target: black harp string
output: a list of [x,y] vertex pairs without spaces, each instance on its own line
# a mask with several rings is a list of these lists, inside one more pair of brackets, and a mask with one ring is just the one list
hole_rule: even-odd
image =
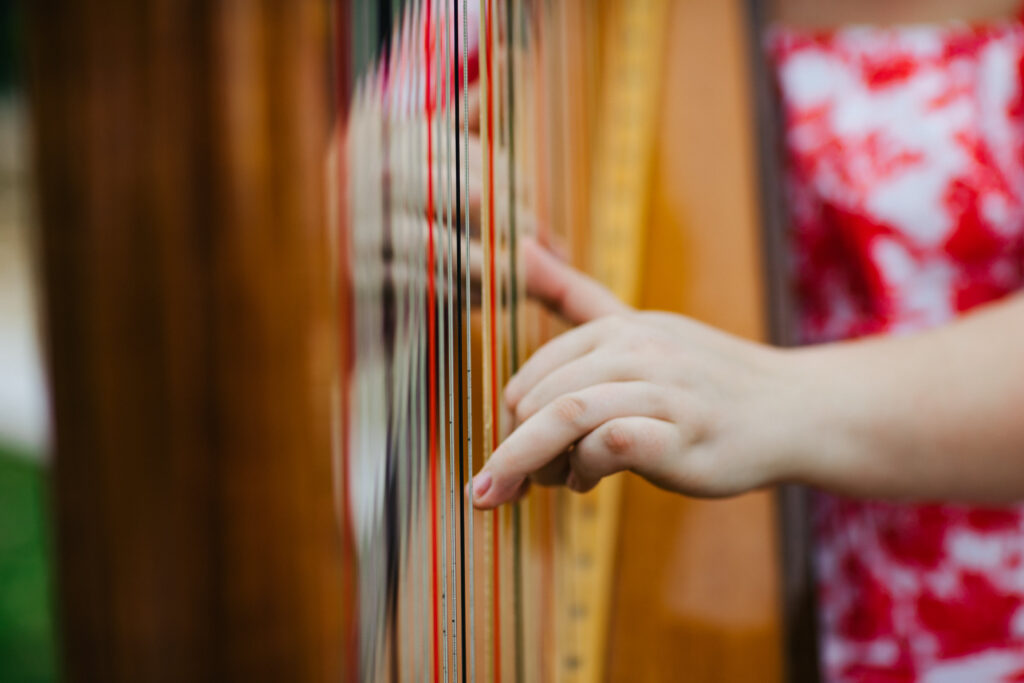
[[388,66],[384,119],[389,130],[387,149],[384,154],[391,196],[392,230],[389,269],[393,274],[395,292],[394,296],[395,342],[393,408],[395,414],[392,441],[394,448],[392,456],[397,466],[399,537],[398,556],[395,561],[398,580],[398,594],[399,606],[393,615],[392,629],[395,634],[392,643],[392,678],[399,674],[399,666],[405,661],[402,657],[402,627],[407,619],[405,568],[408,563],[408,468],[405,462],[405,430],[408,384],[406,374],[407,357],[406,350],[407,319],[406,314],[407,287],[403,255],[405,240],[403,207],[401,201],[403,190],[395,162],[402,135],[401,125],[396,115],[395,96],[400,78],[398,58],[399,44],[395,36],[400,36],[401,26],[395,24],[397,15],[393,3],[388,23],[392,27],[389,42]]
[[[415,578],[416,567],[414,538],[419,537],[413,531],[418,520],[417,507],[418,500],[417,461],[416,455],[419,444],[416,431],[418,398],[416,381],[418,369],[416,353],[417,326],[416,287],[416,251],[415,232],[408,229],[403,233],[402,266],[406,275],[404,293],[404,321],[405,333],[403,350],[405,391],[403,403],[403,432],[406,510],[405,569],[404,583],[407,596],[405,605],[407,626],[406,631],[415,633],[415,625],[420,618],[419,586]],[[400,143],[394,153],[396,177],[402,178],[401,196],[403,216],[407,222],[415,215],[412,203],[415,176],[398,170],[412,168],[407,161],[410,151],[410,133],[407,90],[409,79],[408,42],[411,29],[410,5],[397,0],[395,10],[398,24],[395,41],[396,72],[393,87],[392,107],[396,128],[401,131]],[[404,670],[409,671],[412,658],[409,650],[415,643],[411,636],[403,646],[406,662]]]
[[381,27],[380,64],[381,74],[378,80],[383,91],[376,94],[381,111],[382,221],[381,257],[384,270],[381,298],[381,316],[384,356],[384,379],[386,415],[384,512],[385,518],[385,558],[386,602],[384,606],[386,623],[385,650],[392,680],[396,679],[398,671],[399,640],[398,625],[398,594],[401,539],[400,529],[401,517],[398,479],[400,475],[397,402],[401,392],[396,365],[400,350],[397,345],[397,286],[396,277],[401,275],[395,268],[395,228],[393,174],[390,166],[391,140],[392,136],[389,100],[394,76],[390,35],[391,20],[385,14],[387,6],[380,4],[377,24]]
[[[387,446],[387,387],[385,382],[373,389],[376,394],[373,406],[377,411],[373,418],[375,424],[384,426],[385,432],[380,440],[375,439],[373,456],[381,461],[376,467],[378,476],[377,491],[379,498],[376,506],[378,518],[375,579],[380,584],[376,594],[376,636],[374,662],[375,671],[383,671],[386,660],[388,587],[387,574],[388,544],[388,520],[387,481],[388,469]],[[384,375],[386,371],[387,357],[384,341],[383,302],[386,279],[383,275],[383,229],[384,207],[383,176],[380,157],[382,143],[379,110],[381,83],[377,67],[371,70],[369,97],[369,105],[374,126],[373,152],[378,156],[376,169],[379,174],[375,179],[379,184],[373,200],[380,202],[373,227],[377,231],[371,248],[376,250],[368,255],[370,262],[376,265],[371,313],[373,322],[370,332],[376,349],[376,371]]]
[[[472,507],[473,489],[472,477],[473,439],[473,410],[471,290],[469,169],[468,156],[469,152],[468,73],[468,0],[462,0],[462,67],[461,71],[462,95],[462,140],[464,144],[463,154],[460,159],[465,189],[462,239],[461,266],[465,288],[463,306],[464,334],[460,336],[465,340],[465,375],[466,399],[463,403],[466,409],[465,432],[466,453],[462,463],[468,464],[462,478],[470,492],[463,504],[467,525],[464,544],[467,563],[464,574],[468,584],[468,629],[463,629],[468,650],[465,665],[469,676],[463,680],[475,682],[475,649],[474,531],[474,512]],[[466,619],[465,611],[462,616]]]
[[[453,52],[458,66],[454,71],[455,79],[455,157],[456,175],[455,188],[456,200],[454,213],[456,217],[456,271],[461,283],[456,286],[458,311],[457,339],[458,403],[460,432],[459,447],[459,484],[466,482],[466,452],[467,426],[465,417],[463,332],[468,329],[468,308],[464,313],[465,301],[461,284],[464,264],[462,254],[464,229],[468,229],[468,207],[465,219],[461,212],[463,183],[462,172],[467,169],[462,165],[461,152],[463,132],[460,124],[464,122],[459,110],[460,95],[466,99],[466,88],[460,86],[459,76],[465,74],[466,60],[460,60],[458,32],[459,18],[459,0],[453,0],[454,19],[452,23],[454,48]],[[466,620],[466,499],[460,503],[459,521],[460,537],[460,616],[463,639],[460,664],[463,681],[467,681],[467,648],[472,648],[472,642],[467,639]],[[467,246],[469,241],[468,233],[465,238]]]
[[437,24],[435,52],[440,96],[440,113],[438,117],[439,143],[436,157],[440,160],[439,175],[443,197],[441,231],[443,242],[440,262],[442,267],[441,310],[443,310],[445,371],[444,375],[446,404],[445,411],[446,430],[442,432],[447,443],[442,482],[444,494],[445,535],[442,541],[445,545],[446,557],[444,590],[447,597],[447,605],[443,616],[448,638],[445,650],[446,680],[458,679],[456,665],[458,641],[457,623],[453,617],[457,609],[455,545],[456,541],[454,513],[455,500],[454,461],[456,447],[454,435],[454,355],[452,309],[452,214],[451,129],[448,118],[451,101],[451,85],[446,4],[439,0],[435,0],[437,9]]
[[403,626],[408,620],[407,578],[409,525],[411,514],[409,500],[409,474],[407,441],[408,422],[409,364],[408,351],[409,319],[408,285],[405,258],[406,249],[404,199],[405,185],[400,173],[400,155],[404,133],[397,100],[401,76],[399,59],[403,27],[394,2],[387,22],[391,28],[389,47],[384,119],[389,130],[387,150],[384,155],[390,189],[391,239],[389,270],[393,278],[396,334],[395,343],[393,405],[395,414],[392,456],[398,469],[398,509],[400,545],[395,563],[399,586],[398,591],[399,607],[392,616],[393,622],[391,626],[395,636],[392,642],[391,667],[391,678],[398,676],[402,662]]
[[[403,393],[401,399],[402,429],[400,436],[402,447],[401,460],[403,467],[403,492],[405,535],[403,542],[403,580],[404,596],[403,611],[400,617],[404,622],[403,634],[408,633],[417,619],[416,584],[412,579],[415,565],[413,557],[412,531],[418,518],[416,512],[415,453],[415,405],[414,380],[416,368],[414,353],[415,317],[413,294],[415,284],[411,279],[414,272],[408,225],[408,194],[410,190],[408,178],[402,178],[402,203],[398,210],[402,211],[405,228],[402,233],[403,244],[399,253],[402,257],[400,266],[405,274],[403,295],[404,307],[403,314],[402,377]],[[401,131],[399,143],[392,153],[397,175],[407,153],[408,137],[407,121],[402,107],[401,78],[404,74],[396,73],[392,103],[396,129]],[[404,671],[409,672],[409,662],[408,649],[412,641],[403,638],[402,649]],[[400,37],[396,49],[399,55],[404,47],[403,34],[408,30],[403,18],[398,29]],[[396,67],[400,70],[403,65],[399,61]]]
[[454,183],[452,166],[454,138],[458,131],[453,127],[454,92],[454,44],[450,42],[452,36],[447,29],[452,17],[446,2],[439,2],[442,37],[441,44],[444,57],[442,89],[444,106],[443,111],[444,151],[445,193],[445,226],[446,246],[445,261],[446,325],[447,329],[446,342],[448,357],[448,425],[449,447],[448,489],[449,493],[448,509],[450,610],[446,615],[452,636],[451,649],[451,677],[456,681],[460,680],[458,664],[459,631],[457,618],[460,595],[457,588],[457,571],[456,546],[458,542],[456,512],[457,488],[455,476],[456,460],[455,407],[454,403],[456,394],[454,384],[462,380],[455,363],[454,292],[454,253],[455,241],[454,228],[455,222]]
[[[401,201],[404,191],[395,162],[399,151],[403,133],[400,120],[396,115],[398,85],[401,81],[399,53],[401,47],[400,38],[402,29],[397,2],[393,2],[389,23],[393,25],[391,37],[390,64],[385,117],[395,134],[390,136],[387,157],[394,197],[399,199],[392,208],[398,212],[396,246],[391,255],[401,292],[395,295],[396,343],[397,355],[396,360],[395,433],[393,438],[397,449],[395,455],[399,470],[398,482],[399,530],[400,541],[398,562],[399,598],[400,603],[393,627],[397,635],[394,647],[400,666],[407,666],[408,658],[404,656],[405,640],[403,630],[409,623],[409,608],[407,575],[409,563],[408,533],[410,521],[408,452],[406,435],[408,414],[408,283],[406,279],[405,248],[406,243],[404,205]],[[401,678],[400,672],[405,670],[397,666],[392,669]]]
[[388,402],[389,388],[387,382],[389,356],[387,348],[387,339],[385,303],[388,284],[384,246],[386,236],[385,219],[387,212],[385,181],[381,151],[384,146],[384,129],[380,114],[382,79],[379,59],[373,59],[369,104],[375,126],[374,151],[377,155],[378,187],[374,199],[380,203],[374,226],[379,232],[373,245],[376,251],[368,255],[371,262],[377,265],[374,281],[373,324],[370,331],[376,345],[377,369],[385,378],[384,383],[374,390],[378,393],[374,406],[379,412],[374,417],[374,422],[384,427],[383,440],[374,443],[374,456],[383,460],[377,469],[380,477],[377,490],[380,496],[378,507],[379,522],[376,576],[381,585],[376,596],[376,611],[377,625],[374,663],[376,670],[383,671],[387,661],[389,628],[388,615],[391,588],[389,570],[390,544],[393,540],[391,526],[391,503],[388,499],[390,460],[388,452]]
[[[419,428],[420,384],[419,336],[418,265],[418,237],[414,224],[408,234],[405,260],[408,276],[406,294],[409,337],[406,360],[408,371],[408,392],[406,400],[406,460],[409,491],[409,533],[408,550],[410,558],[407,580],[410,594],[411,633],[409,648],[419,655],[420,640],[414,637],[420,630],[414,627],[423,619],[422,587],[417,570],[421,564],[421,544],[414,542],[422,536],[416,530],[421,518],[419,508],[421,500],[419,468],[421,443]],[[396,155],[396,164],[407,171],[403,176],[403,208],[411,218],[415,216],[415,201],[418,176],[412,162],[414,129],[411,124],[409,91],[414,66],[409,57],[409,47],[414,24],[411,2],[403,2],[401,6],[401,14],[398,53],[401,78],[395,84],[396,118],[402,131],[402,144]],[[411,652],[410,659],[416,660]]]

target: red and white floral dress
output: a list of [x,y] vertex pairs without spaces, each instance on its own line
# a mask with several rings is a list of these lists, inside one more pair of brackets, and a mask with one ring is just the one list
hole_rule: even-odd
[[[802,342],[815,343],[872,334],[906,333],[945,323],[962,312],[1020,288],[1024,278],[1024,23],[1011,20],[980,26],[851,27],[823,33],[778,27],[768,37],[786,122],[787,182]],[[814,508],[823,670],[827,681],[888,682],[904,681],[951,682],[1024,681],[1024,506],[997,509],[944,505],[911,505],[852,500],[819,493]],[[971,453],[964,453],[964,467],[971,467]]]

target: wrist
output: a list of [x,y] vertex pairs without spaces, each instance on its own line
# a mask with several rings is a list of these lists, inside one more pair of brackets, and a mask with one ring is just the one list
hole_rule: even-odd
[[887,395],[883,379],[866,359],[859,343],[838,343],[783,351],[786,381],[781,400],[788,416],[786,436],[781,440],[783,451],[778,454],[777,481],[800,483],[828,489],[854,493],[870,490],[873,481],[885,478],[884,463],[876,457],[881,450],[877,443],[880,432],[879,415],[885,415],[883,404]]

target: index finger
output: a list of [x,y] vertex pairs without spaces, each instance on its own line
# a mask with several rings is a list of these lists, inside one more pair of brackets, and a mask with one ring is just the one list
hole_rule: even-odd
[[522,252],[525,268],[525,276],[528,294],[573,324],[581,324],[607,315],[627,312],[631,309],[600,283],[563,262],[532,239],[526,238],[522,244]]
[[[580,391],[561,396],[527,420],[502,443],[473,480],[474,503],[477,508],[488,509],[512,500],[526,478],[563,452],[571,445],[608,421],[620,417],[641,416],[665,419],[669,410],[662,395],[653,384],[645,382],[621,382],[595,385]],[[622,468],[628,467],[630,463],[623,461]]]

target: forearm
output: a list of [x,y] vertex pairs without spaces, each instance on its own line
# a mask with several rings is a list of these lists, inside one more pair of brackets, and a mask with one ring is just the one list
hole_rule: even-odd
[[849,495],[904,499],[997,502],[1024,499],[1024,297],[1016,297],[980,311],[946,328],[910,337],[867,340],[793,351],[792,359],[804,378],[796,389],[797,428],[801,435],[784,476]]

